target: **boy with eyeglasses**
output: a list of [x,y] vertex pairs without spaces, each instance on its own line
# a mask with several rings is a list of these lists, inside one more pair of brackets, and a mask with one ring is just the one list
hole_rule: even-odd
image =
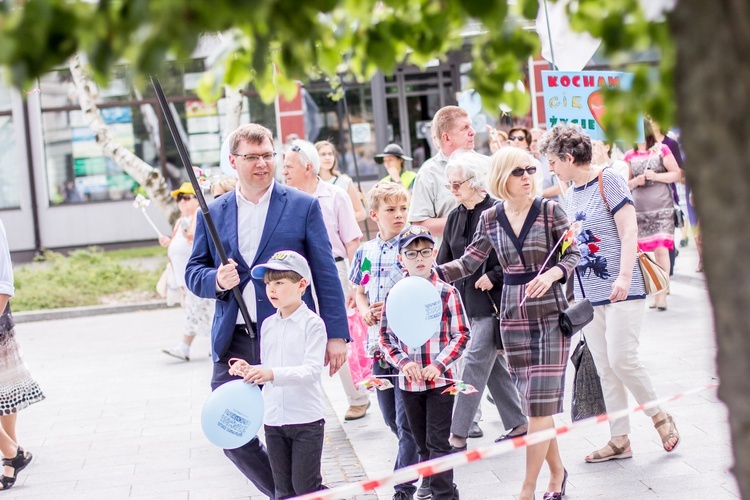
[[[408,421],[417,444],[420,461],[430,460],[452,453],[449,440],[454,398],[444,390],[453,383],[454,374],[450,367],[461,355],[469,339],[469,325],[459,293],[454,287],[439,279],[433,266],[437,252],[434,241],[428,229],[420,226],[413,226],[400,236],[398,260],[409,275],[428,279],[438,290],[442,304],[442,316],[438,329],[424,345],[416,349],[403,344],[389,326],[386,309],[382,310],[380,328],[380,345],[387,361],[399,370],[401,375],[398,380]],[[430,476],[429,483],[433,500],[457,500],[459,495],[457,486],[453,482],[453,469]]]

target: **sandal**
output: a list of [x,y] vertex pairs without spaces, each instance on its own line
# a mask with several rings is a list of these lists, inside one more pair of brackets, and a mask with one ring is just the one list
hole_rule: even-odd
[[593,452],[590,456],[585,458],[586,463],[598,463],[613,460],[625,459],[632,458],[633,455],[631,450],[629,450],[630,446],[630,442],[628,439],[623,447],[617,447],[611,440],[607,444],[612,450],[614,454],[606,456],[601,455],[598,450]]
[[[653,424],[658,433],[658,428],[665,425],[670,425],[669,433],[662,438],[663,448],[668,452],[672,452],[677,447],[681,440],[680,435],[673,420],[672,416],[668,413],[666,413],[667,417]],[[666,448],[666,443],[671,439],[676,439],[675,443],[670,450]]]
[[14,475],[10,477],[4,475],[0,476],[0,485],[2,485],[2,490],[10,489],[14,484],[17,478],[19,472],[23,470],[32,460],[33,456],[30,452],[26,452],[19,446],[15,457],[10,459],[6,458],[2,458],[2,465],[8,467],[14,468]]

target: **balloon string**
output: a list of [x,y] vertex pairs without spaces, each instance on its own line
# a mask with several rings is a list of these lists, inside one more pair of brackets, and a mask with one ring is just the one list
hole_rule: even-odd
[[[228,361],[229,369],[229,373],[233,375],[239,375],[244,377],[245,374],[250,367],[250,365],[244,360],[240,358],[230,358]],[[235,369],[235,365],[238,364],[240,365]]]

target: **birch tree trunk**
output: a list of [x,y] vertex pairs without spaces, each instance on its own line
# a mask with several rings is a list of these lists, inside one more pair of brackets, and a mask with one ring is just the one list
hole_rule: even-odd
[[243,96],[240,89],[235,90],[226,85],[225,89],[226,107],[225,136],[222,140],[226,139],[240,124],[243,102]]
[[104,122],[95,100],[93,90],[94,84],[82,66],[79,56],[75,55],[70,59],[69,66],[76,88],[81,108],[88,125],[95,134],[97,144],[101,147],[104,154],[111,159],[144,188],[152,202],[162,211],[172,225],[179,216],[179,209],[171,196],[171,192],[165,179],[159,170],[149,165],[115,140],[108,127]]
[[712,303],[718,348],[717,360],[720,382],[719,396],[728,406],[735,464],[733,471],[743,498],[750,499],[750,285],[750,164],[750,122],[747,114],[750,107],[750,4],[743,0],[680,0],[669,20],[677,48],[677,64],[674,77],[681,139],[686,155],[686,174],[695,196],[703,239],[704,268]]

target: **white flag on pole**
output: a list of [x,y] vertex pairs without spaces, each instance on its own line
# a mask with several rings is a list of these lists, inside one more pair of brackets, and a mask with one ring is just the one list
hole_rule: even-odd
[[[572,30],[568,22],[566,7],[570,0],[559,0],[555,2],[542,0],[539,7],[538,15],[536,19],[536,30],[540,38],[542,46],[542,57],[552,63],[554,54],[554,63],[559,71],[581,71],[591,59],[602,41],[586,33],[580,33]],[[654,21],[660,19],[663,14],[673,9],[678,0],[640,0],[641,7],[647,20]],[[550,35],[554,43],[551,47],[550,40]],[[545,13],[545,3],[547,8],[548,17]]]

